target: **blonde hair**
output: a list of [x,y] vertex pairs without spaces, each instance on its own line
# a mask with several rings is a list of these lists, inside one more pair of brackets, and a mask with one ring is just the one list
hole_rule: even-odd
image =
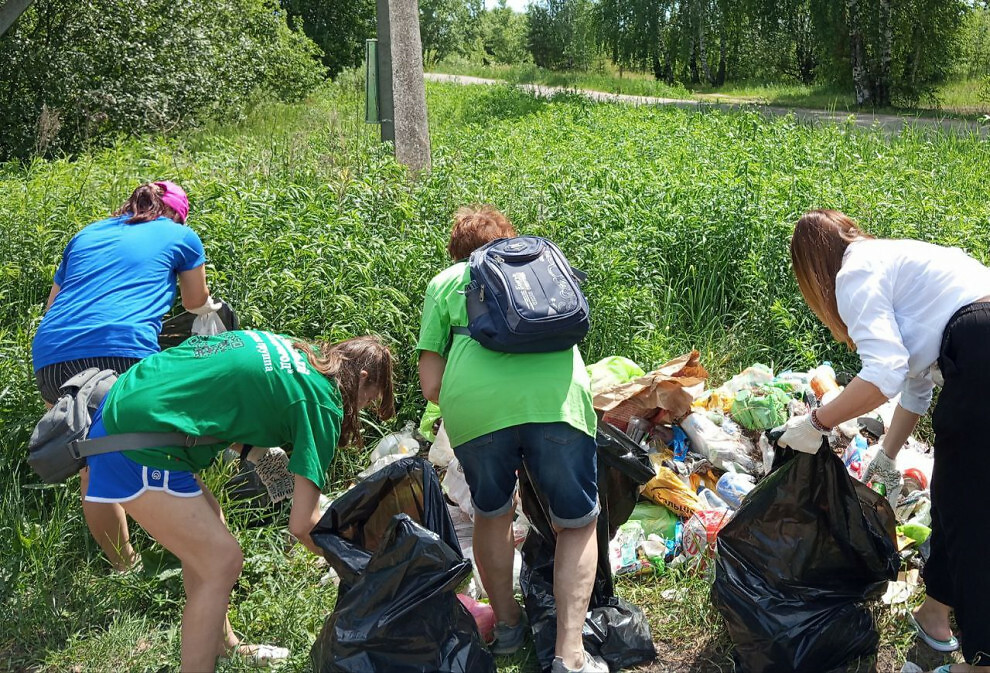
[[835,339],[855,350],[856,346],[849,336],[847,327],[839,313],[836,296],[836,277],[841,267],[844,254],[850,243],[859,240],[875,238],[862,230],[853,219],[836,210],[812,210],[804,214],[797,222],[790,244],[791,261],[800,290],[806,302],[816,316],[828,327]]

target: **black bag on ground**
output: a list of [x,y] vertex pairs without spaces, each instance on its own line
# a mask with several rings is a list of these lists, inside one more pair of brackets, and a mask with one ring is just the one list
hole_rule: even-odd
[[495,672],[494,660],[483,643],[472,616],[456,597],[456,587],[471,574],[471,562],[462,557],[453,525],[432,465],[419,458],[406,458],[385,466],[334,501],[310,535],[340,577],[337,603],[309,653],[314,671],[321,673],[363,673],[369,671],[474,673]]
[[[651,479],[655,474],[646,452],[613,426],[601,423],[597,435],[599,500],[601,507],[597,530],[598,566],[583,635],[585,649],[607,661],[612,671],[653,661],[656,653],[647,619],[641,609],[616,596],[608,553],[608,543],[619,526],[627,521],[638,498],[638,487]],[[556,635],[556,614],[553,593],[553,570],[556,539],[549,516],[546,500],[524,468],[519,477],[523,511],[533,526],[521,550],[522,560],[520,583],[538,662],[543,670],[549,669],[553,660]]]
[[718,534],[712,601],[724,618],[733,643],[737,670],[747,673],[819,672],[831,670],[876,651],[879,638],[871,611],[864,603],[882,595],[887,581],[896,577],[900,561],[895,542],[895,517],[886,499],[848,475],[842,462],[831,450],[826,439],[817,454],[810,455],[779,448],[774,471],[751,491],[731,521]]

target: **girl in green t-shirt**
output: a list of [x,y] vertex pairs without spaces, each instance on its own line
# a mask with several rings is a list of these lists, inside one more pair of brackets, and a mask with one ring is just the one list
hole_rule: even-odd
[[376,337],[363,337],[316,347],[268,332],[247,330],[189,339],[181,345],[142,360],[120,377],[95,415],[89,437],[135,432],[183,432],[193,437],[218,437],[223,443],[192,447],[167,447],[90,456],[90,487],[86,497],[101,502],[119,502],[130,516],[181,561],[187,599],[182,619],[181,666],[182,671],[213,671],[218,656],[237,654],[261,663],[289,656],[285,648],[240,644],[226,619],[229,596],[241,570],[244,555],[228,529],[217,501],[195,473],[206,467],[228,442],[264,446],[291,445],[288,469],[296,476],[288,530],[313,553],[322,554],[308,534],[321,517],[318,505],[327,469],[338,445],[361,444],[359,410],[375,403],[379,419],[394,416],[391,351]]

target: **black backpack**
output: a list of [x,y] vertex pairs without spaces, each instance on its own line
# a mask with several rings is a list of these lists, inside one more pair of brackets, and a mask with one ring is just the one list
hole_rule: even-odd
[[453,327],[453,333],[470,335],[488,349],[510,353],[534,353],[566,350],[580,342],[590,329],[589,306],[579,286],[586,276],[572,267],[558,247],[546,239],[534,236],[497,239],[474,251],[469,258],[471,282],[465,290],[469,323],[467,327]]

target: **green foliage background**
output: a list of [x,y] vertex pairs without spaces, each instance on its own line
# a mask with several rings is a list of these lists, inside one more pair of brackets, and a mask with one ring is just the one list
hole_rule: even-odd
[[[338,338],[373,331],[384,335],[398,355],[400,419],[416,419],[424,406],[416,386],[413,349],[425,283],[448,263],[444,250],[451,213],[461,204],[490,201],[504,210],[522,232],[551,236],[590,278],[586,288],[593,312],[593,330],[581,348],[588,362],[610,354],[625,354],[648,368],[695,347],[717,382],[757,360],[779,368],[808,366],[829,358],[840,368],[854,367],[856,358],[834,343],[802,304],[788,265],[787,248],[792,223],[808,207],[839,207],[881,236],[909,236],[963,247],[985,261],[990,240],[990,146],[982,140],[908,128],[895,137],[842,125],[806,126],[788,118],[766,119],[759,114],[594,104],[572,95],[542,101],[510,88],[428,86],[434,156],[432,173],[413,183],[361,121],[361,82],[348,74],[303,105],[263,105],[239,124],[168,137],[125,139],[72,160],[38,160],[0,165],[0,421],[0,610],[0,667],[42,670],[152,670],[177,663],[181,588],[176,566],[138,531],[133,534],[145,555],[145,573],[113,578],[84,528],[75,485],[40,488],[24,462],[26,438],[42,407],[31,374],[30,342],[63,247],[76,230],[113,210],[140,181],[168,177],[187,187],[193,204],[189,222],[206,242],[211,289],[237,309],[245,325],[307,337]],[[318,585],[323,570],[298,550],[284,557],[279,525],[249,529],[250,512],[227,503],[229,520],[245,550],[245,573],[234,593],[232,622],[250,641],[283,643],[295,653],[288,670],[305,670],[308,648],[333,605],[334,589]],[[661,601],[658,591],[684,582],[668,578],[623,586],[622,591],[647,608],[659,642],[716,641],[725,665],[725,637],[699,583],[687,597]],[[331,470],[332,493],[341,490],[367,458],[357,451],[341,451]],[[882,651],[903,650],[906,630],[884,621]],[[206,478],[217,487],[227,475],[217,467]],[[534,670],[528,655],[505,666]]]
[[117,135],[172,131],[209,120],[235,121],[243,115],[249,105],[263,97],[283,101],[299,100],[321,82],[325,72],[315,59],[320,50],[298,30],[290,29],[282,12],[269,0],[92,0],[85,2],[36,0],[0,41],[0,160],[78,151],[91,142],[103,143]]

